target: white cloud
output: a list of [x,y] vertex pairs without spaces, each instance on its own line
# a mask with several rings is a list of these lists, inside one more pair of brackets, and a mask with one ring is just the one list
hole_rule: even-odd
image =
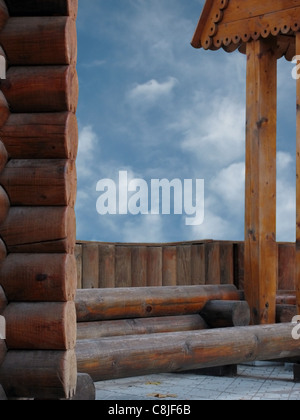
[[93,173],[91,166],[92,163],[95,163],[95,154],[99,152],[99,148],[98,137],[92,126],[87,125],[82,128],[79,133],[79,144],[77,160],[76,162],[77,166],[77,170],[78,176],[83,177],[87,177],[92,175]]
[[163,225],[163,217],[160,215],[148,215],[137,218],[135,221],[128,220],[125,224],[120,227],[122,237],[122,241],[126,242],[137,243],[155,243],[164,242]]
[[157,80],[153,79],[149,81],[144,84],[139,84],[134,87],[129,93],[129,99],[139,103],[143,101],[147,101],[148,102],[153,103],[160,99],[160,98],[164,96],[168,96],[172,91],[178,82],[177,78],[169,77],[167,81],[160,84]]

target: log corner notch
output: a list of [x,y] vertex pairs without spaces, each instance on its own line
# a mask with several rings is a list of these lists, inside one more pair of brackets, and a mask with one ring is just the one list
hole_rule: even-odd
[[[251,309],[251,319],[253,324],[271,324],[275,322],[276,312],[276,293],[278,278],[278,264],[276,240],[276,164],[277,82],[277,60],[283,56],[290,62],[300,51],[300,0],[266,0],[262,3],[255,0],[244,0],[242,9],[239,0],[206,0],[192,43],[192,47],[214,50],[222,48],[228,53],[237,49],[247,55],[246,155],[246,191],[245,224],[245,295]],[[297,85],[297,244],[296,281],[298,313],[300,313],[300,147],[300,82],[298,78]]]
[[[75,244],[76,224],[74,209],[76,197],[76,169],[75,162],[78,144],[78,131],[76,113],[78,97],[76,19],[79,0],[0,0],[0,45],[5,53],[7,64],[6,80],[2,80],[0,100],[2,122],[2,108],[11,110],[0,129],[1,146],[0,153],[6,149],[6,158],[1,156],[0,191],[0,234],[9,254],[0,264],[0,282],[8,301],[3,313],[6,323],[6,345],[8,350],[0,369],[0,382],[8,398],[71,399],[76,391],[77,366],[75,350],[76,340],[76,314],[75,310],[76,276]],[[4,193],[8,196],[9,209],[6,213],[3,208],[5,201]]]

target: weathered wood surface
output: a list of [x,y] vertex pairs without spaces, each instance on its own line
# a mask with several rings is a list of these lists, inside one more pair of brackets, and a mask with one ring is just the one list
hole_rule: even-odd
[[[148,252],[147,247],[132,247],[131,254],[131,287],[147,287],[148,271]],[[102,262],[100,260],[100,265]]]
[[76,237],[76,221],[74,209],[67,207],[12,207],[6,220],[0,228],[0,234],[5,242],[10,253],[59,253],[63,252],[70,253],[74,252]]
[[71,350],[75,347],[76,339],[76,312],[74,302],[58,303],[51,302],[47,303],[10,303],[5,310],[3,314],[6,320],[7,329],[6,338],[6,342],[9,349],[48,350]]
[[36,0],[6,0],[7,7],[11,16],[53,16],[70,16],[74,19],[77,15],[78,9],[78,0],[42,0],[44,1]]
[[278,290],[295,290],[296,268],[296,248],[294,243],[284,243],[278,245]]
[[0,184],[0,225],[3,224],[6,219],[7,218],[10,207],[10,200],[6,192]]
[[10,18],[0,35],[0,42],[6,53],[8,62],[10,66],[47,65],[66,65],[77,62],[77,47],[76,24],[72,18],[61,16],[54,16],[52,17],[24,17]]
[[0,0],[0,31],[2,30],[6,23],[9,17],[8,8],[7,10],[6,2],[4,0]]
[[109,321],[78,323],[77,328],[77,340],[94,339],[108,337],[134,335],[140,335],[160,333],[184,331],[199,330],[208,328],[208,326],[200,315],[194,315],[174,316],[168,317],[144,318]]
[[0,273],[1,283],[5,289],[6,295],[11,302],[61,302],[72,301],[75,297],[77,284],[76,280],[76,261],[74,255],[68,254],[10,254],[0,266]]
[[299,343],[293,339],[291,333],[293,325],[289,324],[268,325],[207,330],[194,332],[172,333],[166,333],[163,337],[159,334],[144,336],[132,336],[78,341],[76,349],[79,372],[88,373],[94,381],[166,372],[173,372],[210,367],[243,363],[258,360],[268,360],[299,356],[300,352]]
[[7,306],[8,303],[7,298],[1,285],[0,287],[0,315],[1,315]]
[[115,289],[77,290],[76,303],[77,318],[78,322],[83,322],[107,320],[164,316],[198,314],[209,300],[239,300],[239,294],[236,288],[232,285],[225,285],[221,286],[195,286],[159,287]]
[[297,309],[296,305],[294,305],[280,304],[276,306],[276,322],[279,323],[286,323],[291,322],[293,318],[297,315]]
[[[3,171],[0,175],[0,183],[5,189],[9,197],[12,206],[75,206],[77,185],[77,178],[75,161],[69,160],[48,160],[44,159],[40,160],[29,160],[23,159],[21,160],[10,160]],[[1,212],[0,214],[0,222],[1,220]]]
[[82,263],[83,271],[82,275],[83,283],[83,288],[88,289],[97,288],[99,280],[99,255],[98,246],[94,245],[95,244],[91,244],[83,248],[82,255]]
[[208,301],[200,313],[203,318],[209,326],[211,328],[223,328],[228,327],[249,326],[250,322],[250,309],[248,303],[245,301]]
[[163,286],[176,286],[177,284],[177,247],[173,246],[166,246],[164,247],[163,248],[163,257],[162,276]]
[[77,383],[75,395],[71,398],[68,400],[75,401],[94,401],[96,398],[96,390],[94,382],[88,374],[80,373],[77,376]]
[[5,341],[0,339],[0,367],[1,365],[5,359],[7,353],[7,349]]
[[276,234],[276,130],[277,90],[276,86],[277,74],[277,60],[274,53],[274,43],[269,40],[258,40],[247,43],[247,95],[246,154],[246,195],[245,218],[245,289],[246,299],[249,303],[251,310],[251,319],[253,324],[266,324],[275,322],[277,277],[278,268]]
[[276,303],[279,304],[296,305],[296,295],[295,291],[291,290],[292,291],[282,291],[282,290],[277,292]]
[[7,255],[7,250],[5,245],[1,238],[0,239],[0,263],[5,260],[5,259]]
[[2,92],[0,90],[0,127],[3,127],[4,125],[7,121],[9,117],[10,113],[8,104],[6,99]]
[[11,112],[16,113],[37,113],[62,112],[69,111],[76,112],[78,100],[78,79],[75,66],[19,66],[8,68],[6,80],[2,81],[1,88],[10,106]]
[[8,154],[6,149],[2,141],[0,141],[0,173],[2,172],[5,167],[6,164],[8,160]]
[[104,245],[99,248],[99,288],[115,288],[115,246],[111,245]]
[[8,351],[4,362],[0,368],[1,383],[6,393],[9,398],[29,398],[50,399],[71,398],[75,395],[77,378],[76,355],[73,349],[68,351]]
[[0,401],[6,401],[7,399],[7,398],[2,386],[0,384]]
[[76,116],[70,112],[63,112],[61,113],[12,114],[10,116],[4,127],[0,128],[0,136],[6,148],[9,155],[13,159],[75,159],[77,155],[78,143],[78,128]]

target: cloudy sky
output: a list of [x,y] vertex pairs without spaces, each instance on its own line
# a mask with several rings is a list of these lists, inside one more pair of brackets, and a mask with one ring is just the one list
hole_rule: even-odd
[[[246,67],[245,56],[239,53],[211,52],[193,49],[190,43],[203,6],[204,0],[85,0],[79,2],[78,29],[78,69],[80,88],[80,96],[77,114],[80,132],[80,142],[78,160],[77,239],[116,242],[165,242],[202,239],[243,240],[244,230],[245,130],[245,83]],[[205,216],[202,225],[186,226],[186,214],[175,215],[172,205],[170,215],[159,214],[119,215],[99,215],[96,208],[97,201],[103,193],[96,190],[98,180],[113,179],[118,186],[119,171],[127,171],[129,180],[143,179],[149,187],[152,179],[193,180],[194,200],[196,179],[203,179],[205,183]],[[278,88],[278,201],[277,240],[282,241],[295,241],[295,82],[291,76],[292,64],[282,59],[279,63]]]

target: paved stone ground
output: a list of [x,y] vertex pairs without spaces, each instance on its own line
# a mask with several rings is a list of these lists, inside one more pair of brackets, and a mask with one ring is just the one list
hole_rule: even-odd
[[162,402],[168,400],[178,401],[179,400],[300,400],[300,383],[297,384],[293,382],[293,378],[292,365],[278,365],[261,363],[256,365],[243,365],[238,367],[238,376],[234,378],[223,378],[202,376],[189,373],[171,374],[151,375],[143,377],[115,380],[96,383],[96,400],[154,400]]

